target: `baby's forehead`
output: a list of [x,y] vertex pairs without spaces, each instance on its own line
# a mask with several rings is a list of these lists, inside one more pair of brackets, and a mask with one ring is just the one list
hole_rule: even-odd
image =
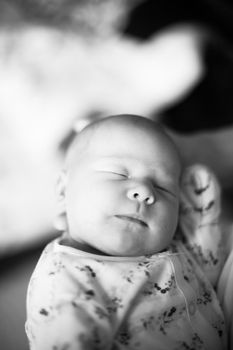
[[137,116],[133,116],[129,115],[123,116],[120,115],[106,118],[98,122],[93,124],[86,128],[84,130],[80,135],[80,142],[86,138],[93,143],[97,143],[102,141],[102,137],[110,135],[114,137],[116,134],[119,138],[119,142],[124,138],[128,138],[135,134],[141,133],[146,138],[157,139],[158,142],[168,142],[168,137],[162,127],[158,124],[147,118]]
[[[145,147],[145,143],[151,143],[155,149],[157,148],[163,151],[164,155],[171,153],[171,157],[175,156],[174,160],[180,158],[176,155],[177,151],[176,148],[169,136],[165,133],[161,126],[153,121],[143,117],[133,116],[114,116],[92,124],[85,128],[77,137],[71,149],[69,158],[74,160],[78,158],[81,154],[85,155],[89,152],[94,152],[98,149],[99,145],[110,154],[114,144],[117,144],[117,148],[120,150],[125,140],[129,140],[128,144],[132,153],[136,141],[136,146],[140,145],[140,147]],[[136,147],[134,152],[138,152]],[[132,140],[132,148],[130,146]]]

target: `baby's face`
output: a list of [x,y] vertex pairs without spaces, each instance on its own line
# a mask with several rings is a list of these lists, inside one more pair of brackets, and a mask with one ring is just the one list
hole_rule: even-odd
[[171,144],[167,141],[166,137],[152,129],[141,126],[123,125],[114,123],[99,128],[94,134],[86,149],[83,153],[71,167],[69,172],[66,193],[66,209],[69,233],[73,239],[87,248],[92,247],[106,254],[121,256],[135,256],[156,253],[166,248],[172,240],[177,224],[179,196],[179,183],[180,167],[177,155]]

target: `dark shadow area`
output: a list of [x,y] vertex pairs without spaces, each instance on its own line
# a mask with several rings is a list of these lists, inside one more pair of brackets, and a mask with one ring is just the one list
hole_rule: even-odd
[[0,308],[1,312],[0,335],[1,344],[0,346],[1,350],[13,350],[17,349],[24,350],[28,350],[28,343],[25,332],[26,308],[26,293],[29,280],[44,247],[47,242],[44,242],[36,247],[6,258],[0,260]]
[[201,130],[211,130],[233,124],[233,105],[232,101],[233,81],[233,61],[232,56],[225,51],[222,50],[217,46],[210,43],[205,49],[204,60],[207,71],[204,78],[184,100],[168,109],[164,112],[161,118],[163,122],[172,129],[184,133],[192,133]]
[[185,22],[194,23],[205,26],[217,32],[229,40],[233,40],[233,7],[231,2],[226,0],[225,1],[207,0],[193,0],[189,1],[181,0],[172,1],[168,0],[146,0],[139,3],[131,12],[129,16],[128,23],[125,27],[123,33],[129,36],[144,40],[150,38],[156,32],[172,24]]
[[209,38],[203,49],[202,55],[206,71],[204,78],[184,100],[175,104],[164,111],[161,116],[161,121],[174,130],[184,133],[192,133],[201,130],[209,130],[226,126],[233,123],[233,106],[232,102],[233,80],[233,7],[231,2],[227,1],[216,1],[204,0],[191,1],[179,0],[175,1],[163,0],[156,1],[148,0],[141,3],[130,12],[128,23],[124,29],[123,34],[143,41],[148,40],[161,30],[169,26],[182,23],[191,23],[206,28],[209,34]]

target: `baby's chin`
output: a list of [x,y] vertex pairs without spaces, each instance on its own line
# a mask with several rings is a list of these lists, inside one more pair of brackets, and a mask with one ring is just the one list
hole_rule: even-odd
[[73,241],[76,244],[69,244],[69,245],[91,254],[98,255],[117,257],[137,257],[155,254],[165,250],[158,247],[154,248],[151,247],[148,249],[139,244],[127,245],[126,243],[119,246],[113,245],[108,242],[110,244],[104,244],[103,241],[101,245],[97,244],[93,244],[81,243]]
[[148,255],[152,255],[157,253],[161,250],[153,249],[147,249],[143,247],[140,245],[127,247],[126,245],[122,245],[121,247],[111,246],[102,246],[101,251],[102,251],[104,255],[120,257],[136,257]]
[[95,230],[92,234],[83,234],[83,238],[79,237],[73,237],[76,242],[76,247],[87,252],[98,255],[103,255],[121,257],[136,257],[148,255],[152,255],[160,252],[166,250],[164,239],[159,239],[160,235],[158,233],[158,239],[153,241],[150,239],[151,233],[147,230],[134,230],[134,232],[127,230],[121,230],[117,227],[116,229],[107,227],[106,229],[102,228],[100,236]]
[[120,257],[136,257],[148,255],[152,255],[160,252],[165,250],[164,242],[154,242],[154,244],[147,242],[145,235],[141,234],[137,234],[122,234],[111,235],[111,239],[105,236],[106,240],[102,239],[95,243],[97,244],[92,244],[92,247],[99,251],[104,255]]

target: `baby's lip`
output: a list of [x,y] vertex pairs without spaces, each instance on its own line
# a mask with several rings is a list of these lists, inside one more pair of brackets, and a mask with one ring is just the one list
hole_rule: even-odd
[[127,214],[121,215],[123,214],[119,214],[114,216],[116,217],[123,220],[130,221],[134,222],[144,227],[148,227],[148,225],[143,219],[143,218],[138,215],[132,214]]

